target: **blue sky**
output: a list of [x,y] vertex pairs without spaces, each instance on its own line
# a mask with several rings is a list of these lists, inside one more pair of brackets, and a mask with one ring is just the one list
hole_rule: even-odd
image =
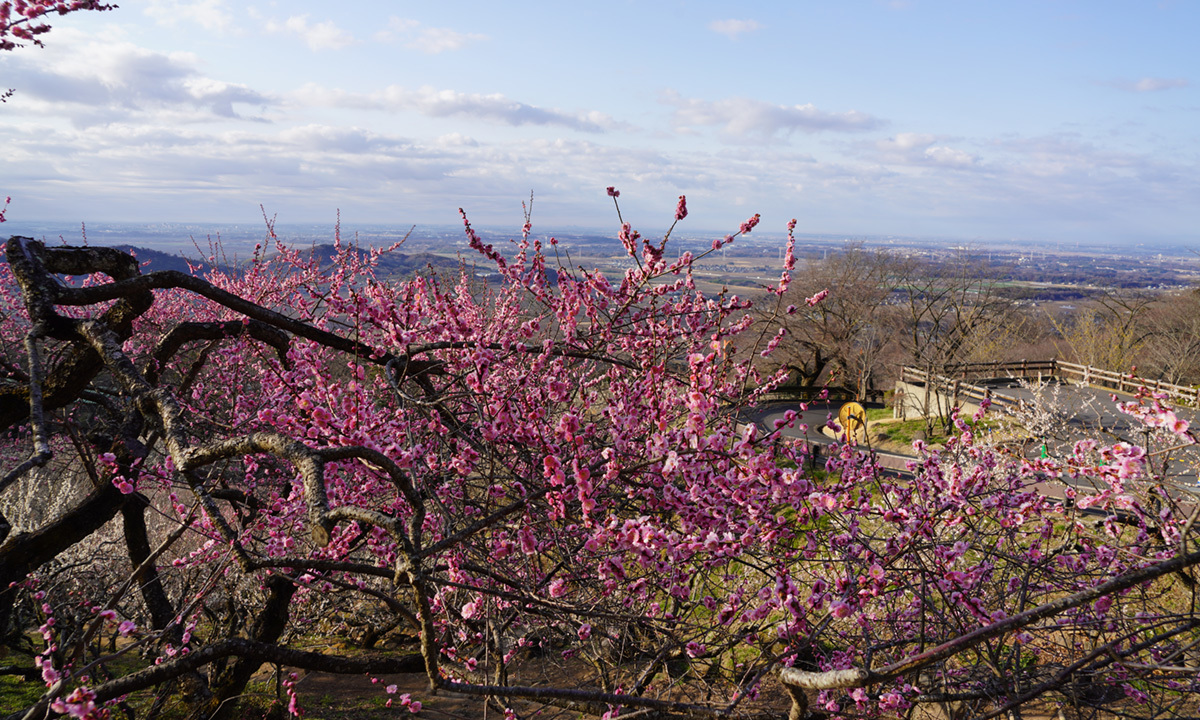
[[730,229],[757,211],[766,230],[779,231],[794,216],[804,232],[930,236],[970,240],[1200,243],[1200,52],[1195,49],[1200,2],[1043,1],[963,2],[848,0],[844,2],[419,2],[237,2],[221,0],[123,0],[116,11],[57,17],[44,49],[24,48],[0,56],[0,85],[18,90],[0,111],[0,195],[12,195],[10,220],[250,222],[260,217],[259,203],[283,222],[332,221],[338,208],[349,222],[454,223],[461,205],[478,224],[521,225],[521,201],[535,194],[535,228],[616,226],[606,186],[618,186],[626,218],[646,229],[668,225],[679,193],[689,196],[688,232]]

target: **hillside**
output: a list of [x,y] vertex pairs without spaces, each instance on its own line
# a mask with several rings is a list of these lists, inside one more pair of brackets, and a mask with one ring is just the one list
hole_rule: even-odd
[[[461,266],[460,261],[426,252],[409,254],[393,251],[379,255],[376,276],[381,279],[400,280],[431,272],[442,275],[457,275]],[[315,245],[305,253],[318,259],[323,267],[332,266],[336,247],[332,244]],[[368,253],[367,249],[354,250],[364,258]]]

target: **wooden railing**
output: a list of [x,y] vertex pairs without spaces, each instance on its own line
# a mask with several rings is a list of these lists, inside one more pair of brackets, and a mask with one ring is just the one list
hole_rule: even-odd
[[1030,360],[960,363],[948,365],[939,369],[946,377],[958,377],[964,380],[974,377],[1036,377],[1040,375],[1052,375],[1056,374],[1059,363],[1055,358],[1048,360]]
[[777,401],[781,400],[809,402],[825,399],[842,402],[859,399],[853,390],[840,386],[809,386],[785,385],[776,388],[762,398],[765,401]]
[[928,384],[932,391],[950,396],[953,405],[957,405],[960,397],[978,402],[987,399],[994,405],[1000,407],[1017,406],[1021,402],[1016,398],[996,392],[993,388],[973,384],[956,377],[934,374],[930,383],[931,376],[921,369],[906,366],[902,368],[900,380],[905,383],[920,384]]
[[[952,394],[976,399],[979,393],[991,392],[989,388],[963,382],[969,378],[990,377],[1031,377],[1056,376],[1085,385],[1096,385],[1113,389],[1119,392],[1134,392],[1142,388],[1165,394],[1174,401],[1200,407],[1200,388],[1179,385],[1095,367],[1051,359],[1051,360],[966,363],[951,365],[943,369],[944,374],[934,375],[932,387],[954,390]],[[917,368],[907,366],[901,369],[902,382],[927,382],[927,373]],[[999,404],[1012,399],[994,392],[989,395],[993,402]]]
[[1172,400],[1181,401],[1193,406],[1200,406],[1200,389],[1194,387],[1178,385],[1157,380],[1152,380],[1125,373],[1116,372],[1094,367],[1061,361],[1057,361],[1058,374],[1065,378],[1073,379],[1085,385],[1097,385],[1111,388],[1120,392],[1134,392],[1143,387],[1155,392],[1164,393]]

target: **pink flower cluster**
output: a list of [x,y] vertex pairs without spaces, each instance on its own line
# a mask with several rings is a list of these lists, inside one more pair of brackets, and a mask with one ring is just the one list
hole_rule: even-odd
[[[393,702],[402,708],[406,708],[411,714],[419,714],[423,708],[423,704],[419,701],[413,699],[409,693],[401,693],[395,698],[388,698],[385,706],[389,708],[393,707]],[[390,684],[385,687],[385,692],[389,695],[396,695],[398,691],[398,686],[394,684]]]
[[827,297],[829,293],[828,288],[820,291],[812,296],[805,299],[805,303],[810,307],[814,307]]
[[20,46],[19,41],[31,42],[39,47],[43,45],[39,37],[51,29],[49,24],[37,20],[52,13],[63,15],[71,12],[88,10],[93,11],[112,10],[117,5],[93,0],[74,0],[67,2],[60,0],[2,0],[0,4],[0,51],[12,50]]
[[[262,584],[257,568],[285,569],[298,588],[288,616],[300,625],[385,599],[401,607],[427,644],[432,682],[472,682],[520,663],[522,652],[570,640],[563,654],[583,655],[635,643],[646,657],[686,656],[698,668],[744,661],[745,669],[790,663],[834,670],[901,664],[924,650],[1181,551],[1187,518],[1167,493],[1144,502],[1130,488],[1156,471],[1145,448],[1125,443],[1080,443],[1068,458],[1028,459],[983,443],[955,412],[951,439],[934,449],[922,443],[904,478],[881,468],[877,457],[845,442],[829,445],[818,462],[806,444],[785,436],[785,427],[806,430],[797,407],[763,428],[740,412],[782,380],[760,374],[755,347],[767,356],[788,342],[787,334],[759,335],[746,298],[701,292],[691,281],[692,254],[668,260],[666,240],[650,242],[624,221],[617,232],[631,266],[621,276],[550,264],[528,221],[503,253],[481,237],[462,216],[470,246],[496,268],[501,280],[483,292],[472,274],[384,283],[374,277],[377,258],[338,242],[332,262],[324,264],[281,244],[236,273],[212,272],[212,285],[323,329],[353,330],[353,353],[296,333],[282,351],[237,331],[205,346],[205,365],[193,371],[195,353],[163,360],[162,377],[190,377],[179,405],[234,449],[206,474],[194,472],[195,451],[121,478],[116,455],[100,453],[99,466],[123,492],[137,483],[161,505],[160,522],[187,523],[187,538],[163,566],[184,576],[216,568],[250,589]],[[1004,638],[1012,664],[946,663],[963,692],[985,692],[1038,666],[1037,652],[1064,654],[1058,617]],[[160,294],[127,347],[138,368],[151,365],[165,329],[182,319],[243,329],[241,314],[173,291]],[[825,690],[819,702],[839,712],[877,718],[905,712],[922,692],[901,677],[866,688]],[[1134,598],[1100,597],[1059,618],[1135,638],[1167,612],[1139,589],[1146,611],[1125,610]],[[1157,397],[1124,406],[1142,424],[1185,443],[1189,427]],[[211,624],[181,617],[185,641],[163,650],[160,665],[186,657]],[[1041,491],[1054,478],[1100,480],[1095,493],[1069,488],[1068,503]],[[81,684],[61,700],[64,714],[99,712]],[[200,474],[212,483],[217,512],[188,500],[200,490],[180,485]],[[97,624],[127,635],[138,629],[114,610],[95,609]],[[282,437],[301,460],[273,455],[253,443]],[[386,684],[387,701],[419,713],[422,703]],[[778,293],[785,291],[794,265],[794,219]],[[48,653],[39,663],[47,684],[65,680]],[[508,624],[503,648],[484,632],[496,617]],[[42,631],[48,646],[59,631],[47,603]],[[284,681],[292,714],[299,714],[294,675]],[[824,289],[804,301],[811,308],[829,296]],[[738,229],[747,234],[760,222],[757,214]],[[254,511],[227,497],[253,497]],[[681,195],[675,220],[688,214]],[[320,464],[318,481],[303,475]]]
[[674,218],[676,222],[677,222],[686,218],[688,213],[686,202],[686,197],[683,195],[679,195],[678,201]]

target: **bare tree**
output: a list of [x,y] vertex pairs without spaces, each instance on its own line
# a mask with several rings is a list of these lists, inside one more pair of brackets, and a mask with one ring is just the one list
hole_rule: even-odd
[[1143,376],[1155,375],[1168,382],[1176,384],[1190,384],[1200,382],[1200,290],[1193,289],[1183,293],[1165,297],[1146,312],[1145,323],[1151,333],[1144,343],[1139,373]]
[[[785,329],[786,334],[775,356],[783,366],[793,373],[798,384],[808,386],[815,385],[831,374],[841,383],[854,388],[861,397],[870,386],[884,335],[878,324],[881,311],[893,287],[894,270],[898,260],[890,251],[866,249],[861,243],[854,243],[819,257],[810,257],[793,279],[781,305],[793,307],[794,311],[775,314],[769,318]],[[804,299],[828,290],[828,296],[811,307]]]
[[932,433],[936,418],[946,424],[951,407],[942,400],[935,378],[952,370],[954,365],[967,361],[996,325],[1004,325],[1002,319],[1012,305],[998,295],[996,281],[980,258],[966,251],[959,251],[942,260],[911,263],[897,268],[903,274],[897,278],[897,294],[900,298],[893,315],[897,328],[897,338],[906,362],[923,370],[928,378],[921,401],[928,431]]
[[1152,333],[1152,328],[1145,320],[1155,300],[1154,296],[1144,291],[1131,291],[1120,289],[1108,289],[1092,303],[1068,315],[1050,318],[1062,340],[1060,347],[1063,354],[1072,357],[1075,362],[1114,371],[1125,371],[1135,364]]

